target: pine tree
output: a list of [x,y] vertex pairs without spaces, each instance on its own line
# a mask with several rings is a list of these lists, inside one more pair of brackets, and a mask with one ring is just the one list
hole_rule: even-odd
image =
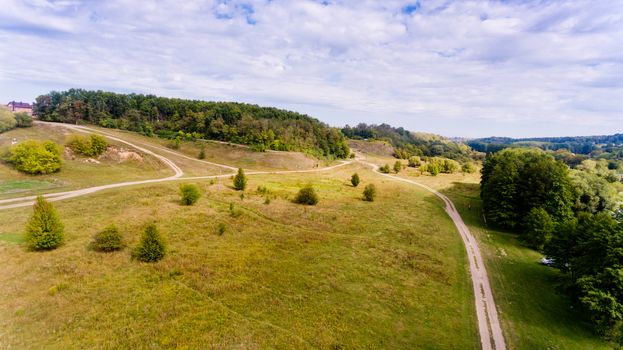
[[239,168],[238,172],[234,178],[233,180],[234,184],[234,188],[237,190],[242,191],[246,188],[247,183],[247,179],[242,168]]
[[63,241],[63,235],[64,227],[60,220],[56,211],[52,204],[39,195],[33,208],[33,214],[28,223],[26,229],[26,239],[29,249],[34,250],[47,250],[54,249],[60,245]]
[[156,224],[151,224],[146,227],[139,244],[135,249],[133,256],[137,260],[145,262],[155,262],[160,260],[166,255],[166,246],[155,225]]
[[374,184],[369,184],[364,188],[363,195],[363,200],[371,202],[375,200],[376,194],[376,188]]

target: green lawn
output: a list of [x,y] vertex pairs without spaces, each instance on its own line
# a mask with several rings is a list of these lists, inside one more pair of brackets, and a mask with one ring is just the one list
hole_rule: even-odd
[[[323,173],[251,176],[244,200],[230,188],[231,180],[197,182],[204,195],[194,207],[179,206],[178,183],[154,184],[104,192],[55,203],[66,226],[66,244],[54,251],[38,253],[25,251],[21,245],[0,240],[0,348],[116,348],[321,349],[477,349],[479,345],[465,251],[458,233],[435,197],[412,186],[388,180],[355,165]],[[108,255],[87,250],[92,235],[110,223],[117,224],[130,246],[134,246],[144,225],[154,220],[169,244],[169,252],[163,261],[153,264],[139,263],[130,259],[130,249]],[[30,212],[29,207],[0,212],[0,238],[21,232]],[[320,195],[320,203],[312,208],[290,203],[299,188],[312,182]],[[380,192],[373,204],[360,200],[363,187],[373,181]],[[354,170],[360,173],[363,182],[355,189],[348,182]],[[271,193],[270,205],[254,189],[263,184]],[[217,235],[219,223],[227,225],[224,235]],[[231,216],[230,203],[237,214]]]

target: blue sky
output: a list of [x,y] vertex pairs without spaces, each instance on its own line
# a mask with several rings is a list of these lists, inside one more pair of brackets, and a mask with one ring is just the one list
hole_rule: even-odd
[[345,0],[341,1],[271,0],[140,1],[128,0],[0,0],[0,101],[19,100],[29,101],[48,91],[76,87],[209,100],[239,101],[286,108],[306,113],[335,126],[360,122],[382,123],[451,136],[543,136],[623,133],[623,1],[443,1]]

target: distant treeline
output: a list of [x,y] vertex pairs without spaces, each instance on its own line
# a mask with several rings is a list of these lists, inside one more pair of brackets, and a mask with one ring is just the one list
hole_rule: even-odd
[[431,134],[411,132],[401,127],[395,128],[387,124],[375,125],[368,125],[363,122],[354,127],[346,126],[342,129],[342,133],[348,137],[354,139],[368,139],[383,140],[389,142],[394,148],[396,157],[402,159],[407,159],[412,156],[429,156],[434,157],[438,156],[458,160],[465,160],[470,157],[471,151],[466,144],[454,142],[440,136]]
[[559,150],[567,150],[573,153],[609,159],[623,159],[623,134],[613,134],[615,135],[592,136],[562,137],[520,138],[493,137],[476,139],[467,142],[470,147],[476,151],[489,153],[498,151],[505,148],[512,147],[537,147],[546,150],[556,151]]
[[157,134],[164,137],[175,137],[182,132],[195,138],[206,138],[249,145],[258,150],[302,151],[320,157],[346,158],[350,152],[345,139],[340,131],[306,115],[270,107],[261,107],[256,105],[230,102],[212,102],[160,97],[152,95],[124,94],[76,89],[60,92],[53,91],[37,98],[32,111],[42,120],[70,123],[81,121],[106,127],[135,131],[148,135]]

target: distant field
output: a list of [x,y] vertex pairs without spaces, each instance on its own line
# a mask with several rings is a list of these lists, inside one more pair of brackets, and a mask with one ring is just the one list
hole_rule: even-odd
[[[195,207],[179,206],[178,183],[166,183],[104,192],[55,203],[66,226],[67,243],[55,251],[40,253],[27,252],[17,242],[30,212],[28,208],[0,211],[0,336],[0,348],[128,348],[345,349],[475,349],[479,347],[472,293],[464,247],[458,234],[436,198],[414,187],[392,181],[354,165],[328,172],[303,174],[252,176],[244,200],[230,188],[231,180],[196,182],[205,193]],[[155,220],[169,244],[169,253],[163,261],[152,265],[131,261],[129,250],[110,254],[94,253],[86,248],[93,234],[110,223],[117,224],[132,247],[144,226]],[[320,194],[320,203],[314,207],[299,206],[290,202],[299,187],[312,182]],[[379,187],[378,201],[371,203],[360,200],[363,187],[372,181]],[[353,188],[347,180],[355,170],[363,177],[359,188]],[[270,189],[271,203],[254,191],[261,184]],[[226,232],[219,237],[216,226],[226,224]],[[233,202],[234,216],[229,212]]]
[[559,273],[554,269],[539,264],[542,254],[521,245],[513,234],[495,231],[485,227],[481,215],[481,201],[479,197],[479,186],[480,174],[464,175],[460,174],[446,175],[442,174],[436,177],[426,176],[417,177],[418,181],[438,189],[449,197],[455,204],[465,222],[479,242],[487,268],[496,302],[502,322],[502,327],[509,349],[611,349],[612,347],[595,335],[580,314],[574,311],[568,298],[557,291]]

